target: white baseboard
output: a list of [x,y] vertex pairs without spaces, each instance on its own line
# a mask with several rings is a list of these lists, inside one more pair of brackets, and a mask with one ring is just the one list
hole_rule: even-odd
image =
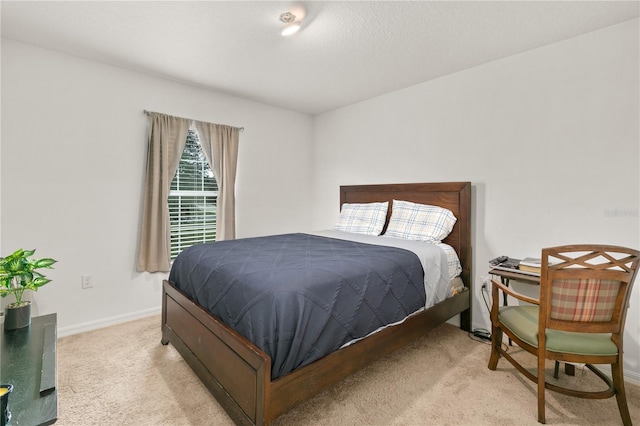
[[625,382],[631,383],[637,386],[640,386],[640,375],[636,372],[625,370],[624,373]]
[[[628,370],[623,370],[624,378],[625,383],[628,383],[640,386],[640,376],[637,372]],[[594,365],[599,369],[611,379],[611,365]]]
[[154,315],[159,315],[161,312],[161,306],[153,308],[117,316],[102,319],[64,327],[59,327],[57,331],[58,337],[63,337],[94,330],[103,328],[117,324],[134,320]]

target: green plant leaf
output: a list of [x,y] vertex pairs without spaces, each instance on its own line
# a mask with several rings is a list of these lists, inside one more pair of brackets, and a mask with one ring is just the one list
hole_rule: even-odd
[[28,272],[24,272],[23,274],[18,277],[20,285],[24,287],[28,286],[33,280],[34,276],[32,273]]
[[9,256],[7,257],[15,258],[19,258],[24,257],[24,251],[23,249],[19,249],[17,250]]
[[33,266],[35,268],[51,268],[51,266],[57,262],[56,260],[49,258],[43,258],[38,260],[34,261]]
[[38,277],[32,281],[33,286],[38,287],[40,287],[50,282],[51,282],[51,280],[47,278],[43,277]]
[[13,259],[9,260],[6,266],[6,270],[11,273],[21,272],[25,269],[24,267],[24,263],[22,259]]

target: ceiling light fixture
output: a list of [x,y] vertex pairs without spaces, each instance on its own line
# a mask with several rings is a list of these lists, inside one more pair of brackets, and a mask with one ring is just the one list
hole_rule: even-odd
[[279,20],[286,25],[281,29],[281,35],[286,36],[293,34],[299,30],[302,22],[296,21],[296,16],[290,12],[286,12],[281,14]]

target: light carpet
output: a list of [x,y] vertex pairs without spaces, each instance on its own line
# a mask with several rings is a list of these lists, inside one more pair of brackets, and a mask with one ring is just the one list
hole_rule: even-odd
[[[518,373],[507,360],[500,360],[497,371],[487,369],[490,348],[488,344],[470,339],[467,333],[445,323],[414,342],[351,376],[277,419],[274,425],[537,425],[536,386]],[[59,417],[56,425],[233,425],[232,421],[171,345],[161,345],[160,316],[155,316],[58,339],[58,377]],[[547,391],[547,425],[621,425],[615,398],[600,400],[582,400]],[[560,384],[570,381],[583,386],[599,386],[601,382],[585,369],[577,369],[575,378],[560,374]],[[640,387],[627,383],[627,398],[634,423],[640,423]],[[533,368],[534,358],[513,346],[510,350],[520,359],[530,359]]]

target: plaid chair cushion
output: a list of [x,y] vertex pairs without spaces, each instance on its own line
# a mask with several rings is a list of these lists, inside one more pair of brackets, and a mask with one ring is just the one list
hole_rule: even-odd
[[380,235],[385,224],[388,207],[389,202],[382,202],[380,203],[367,203],[359,204],[353,203],[351,204],[347,203],[343,204],[338,220],[333,229],[341,231],[374,236]]
[[620,283],[618,281],[585,279],[572,279],[570,280],[554,280],[552,284],[550,316],[554,319],[573,321],[591,322],[598,321],[607,321],[611,320]]
[[404,201],[393,200],[392,213],[389,224],[385,233],[385,236],[400,238],[411,240],[419,240],[431,242],[440,242],[448,236],[457,220],[457,219],[451,211],[440,207],[415,203]]

